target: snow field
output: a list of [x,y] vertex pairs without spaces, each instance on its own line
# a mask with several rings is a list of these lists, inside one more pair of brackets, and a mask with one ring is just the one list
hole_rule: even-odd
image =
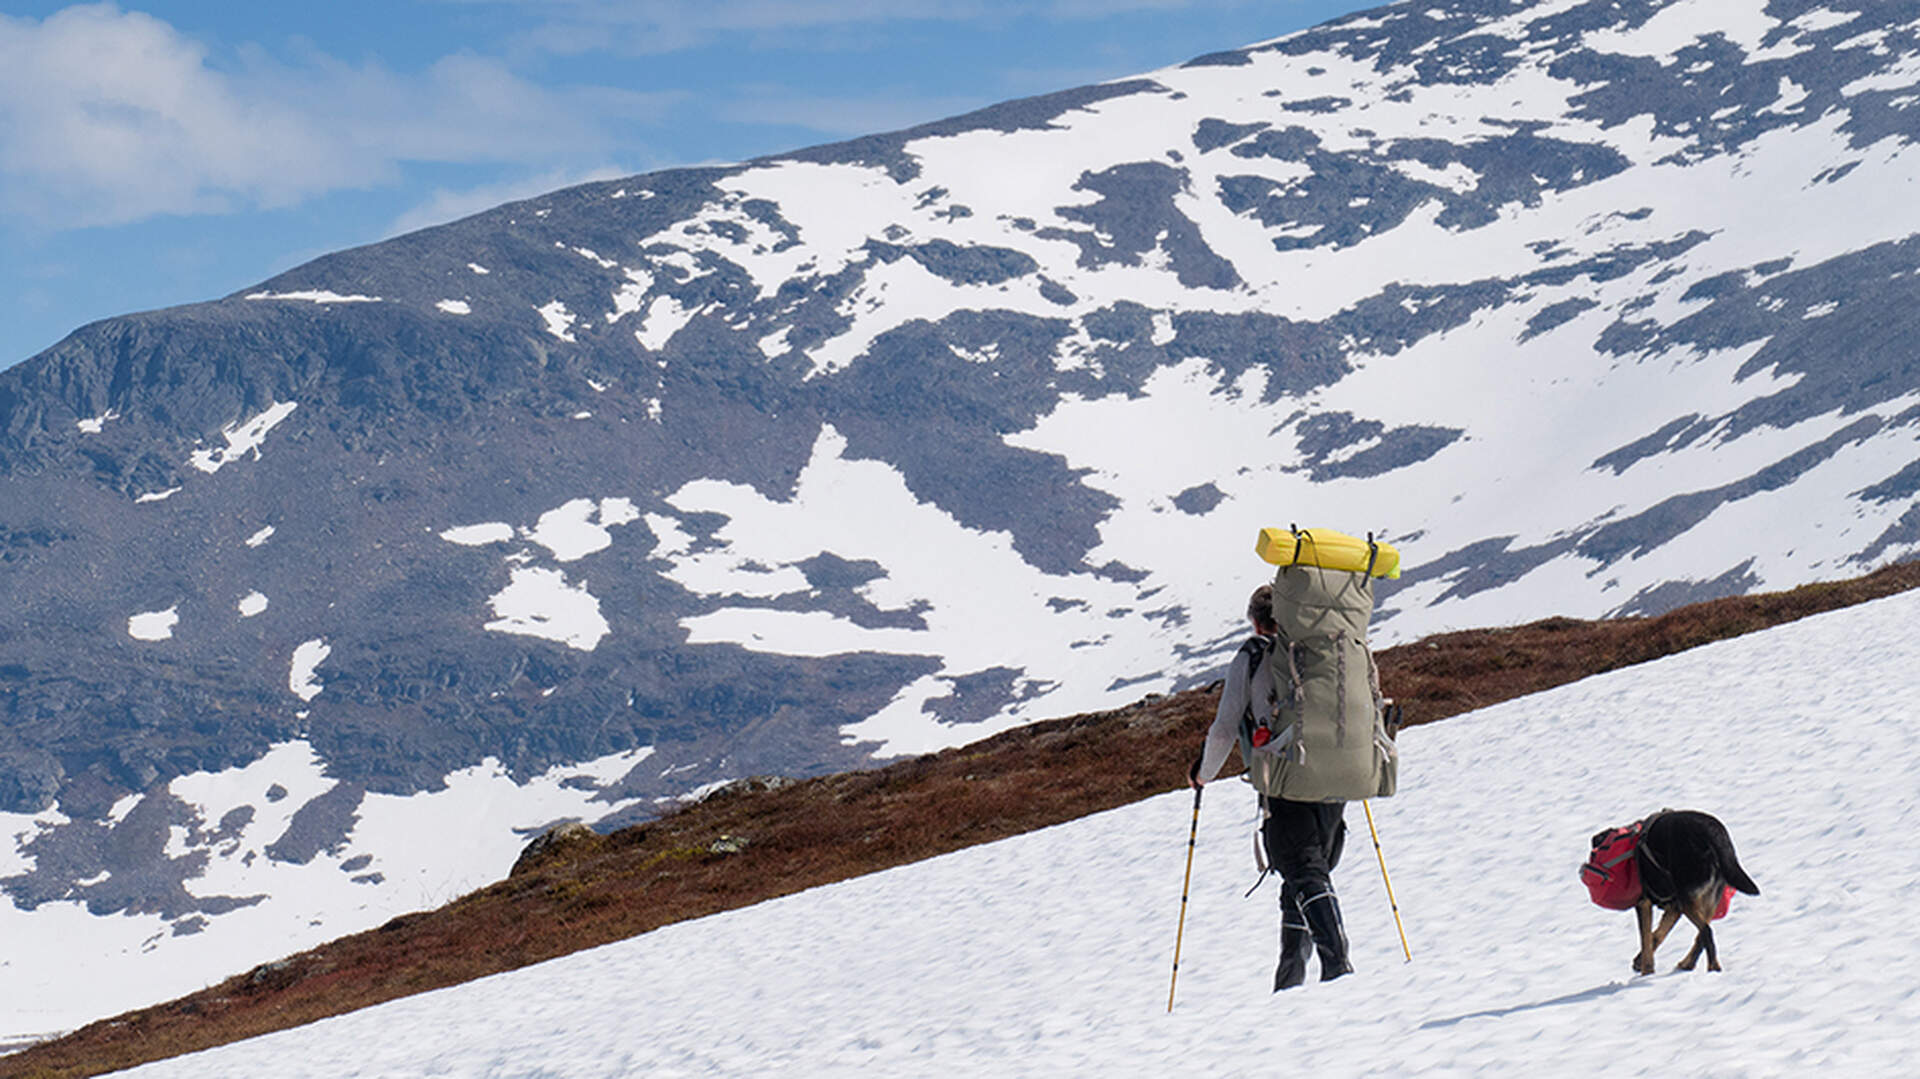
[[[1289,1071],[1359,1076],[1533,1074],[1759,1076],[1906,1074],[1920,1003],[1920,943],[1898,928],[1920,894],[1909,854],[1920,814],[1908,767],[1920,751],[1910,712],[1920,681],[1920,594],[1910,593],[1600,676],[1407,733],[1401,795],[1374,808],[1414,956],[1404,963],[1359,806],[1350,807],[1347,855],[1337,874],[1358,974],[1272,996],[1276,885],[1242,900],[1251,878],[1252,795],[1232,780],[1211,785],[1203,802],[1175,1013],[1164,1012],[1192,797],[1179,791],[1064,825],[693,922],[513,972],[137,1070],[139,1076],[683,1076],[774,1071],[810,1075],[1171,1074],[1284,1060]],[[1665,806],[1706,809],[1724,820],[1762,897],[1739,896],[1716,932],[1726,972],[1667,973],[1691,938],[1677,929],[1654,977],[1632,976],[1633,916],[1592,907],[1575,875],[1592,832]]]

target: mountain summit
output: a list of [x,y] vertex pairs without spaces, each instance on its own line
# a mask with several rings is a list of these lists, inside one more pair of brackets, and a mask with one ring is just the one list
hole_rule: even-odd
[[1257,528],[1299,522],[1391,537],[1409,569],[1382,597],[1376,640],[1546,616],[1652,613],[1694,600],[1839,576],[1920,551],[1920,299],[1919,2],[1443,0],[1391,6],[1142,77],[1009,103],[938,123],[724,168],[677,170],[569,189],[311,263],[219,301],[99,322],[0,376],[0,817],[15,844],[0,854],[1,917],[27,923],[125,912],[102,955],[217,954],[221,973],[501,873],[524,832],[570,816],[605,825],[648,815],[658,800],[750,773],[815,774],[1205,681],[1264,567],[1250,553]]

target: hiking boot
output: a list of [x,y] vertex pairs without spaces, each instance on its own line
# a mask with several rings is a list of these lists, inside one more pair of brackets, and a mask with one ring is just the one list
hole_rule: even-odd
[[1348,960],[1348,944],[1337,902],[1333,891],[1320,892],[1302,903],[1312,941],[1320,957],[1321,981],[1330,981],[1354,971]]

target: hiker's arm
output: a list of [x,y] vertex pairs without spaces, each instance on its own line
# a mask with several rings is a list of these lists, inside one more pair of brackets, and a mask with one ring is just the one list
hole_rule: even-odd
[[1219,773],[1238,738],[1240,722],[1248,706],[1249,675],[1247,651],[1237,651],[1226,673],[1215,718],[1209,729],[1203,752],[1192,778],[1196,786],[1212,780]]

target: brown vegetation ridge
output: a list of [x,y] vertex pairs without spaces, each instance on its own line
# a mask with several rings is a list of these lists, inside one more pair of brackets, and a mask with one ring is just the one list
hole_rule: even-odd
[[[1181,787],[1215,709],[1217,683],[1107,711],[1028,725],[972,744],[876,768],[783,784],[743,782],[665,817],[603,836],[583,836],[517,864],[512,875],[433,911],[420,912],[260,967],[190,996],[109,1019],[0,1059],[0,1078],[87,1076],[215,1046],[522,966],[696,918],[1078,818]],[[1693,605],[1656,617],[1589,622],[1559,617],[1515,627],[1447,633],[1379,652],[1382,682],[1414,726],[1682,650],[1920,586],[1920,561],[1887,567],[1866,577]]]

